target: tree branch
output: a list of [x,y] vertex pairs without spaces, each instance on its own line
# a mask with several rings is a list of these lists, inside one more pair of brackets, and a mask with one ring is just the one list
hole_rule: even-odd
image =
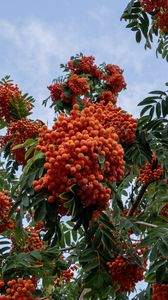
[[147,227],[158,228],[158,225],[153,224],[141,221],[136,221],[136,224],[147,226]]
[[82,292],[79,298],[77,299],[80,300],[84,300],[84,295],[92,290],[89,288],[84,288],[82,291]]
[[138,195],[137,196],[137,197],[130,208],[127,214],[127,216],[131,216],[133,215],[135,211],[138,207],[145,193],[148,186],[148,185],[146,182],[141,188]]

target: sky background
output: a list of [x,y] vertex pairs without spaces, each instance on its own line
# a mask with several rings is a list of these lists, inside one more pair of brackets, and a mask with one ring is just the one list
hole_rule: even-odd
[[164,84],[166,80],[167,66],[166,62],[160,58],[156,59],[154,46],[152,50],[145,51],[142,43],[138,45],[135,41],[134,33],[125,28],[126,24],[124,21],[120,22],[120,17],[128,1],[124,0],[87,0],[83,1],[71,0],[23,0],[25,1],[18,0],[12,1],[1,1],[0,20],[0,77],[10,74],[15,83],[17,83],[23,92],[29,92],[36,100],[33,118],[40,118],[44,121],[49,121],[49,125],[52,125],[53,113],[50,108],[45,108],[41,106],[42,100],[49,96],[49,92],[46,87],[51,84],[52,80],[63,74],[58,65],[66,62],[70,56],[81,52],[87,55],[91,55],[95,56],[97,65],[103,62],[117,64],[124,70],[125,79],[127,83],[127,90],[122,92],[119,97],[119,105],[132,114],[137,117],[139,114],[136,104],[145,98],[148,92],[154,89],[164,89]]
[[58,65],[66,62],[71,56],[81,52],[87,55],[91,55],[95,56],[97,65],[103,62],[119,65],[124,71],[125,79],[127,83],[127,90],[120,93],[118,104],[138,118],[139,110],[136,105],[147,96],[149,91],[157,89],[164,89],[164,83],[166,82],[167,68],[167,63],[160,58],[156,60],[155,49],[145,51],[142,43],[138,45],[135,41],[134,33],[125,28],[126,24],[124,21],[120,22],[120,17],[128,1],[124,0],[87,0],[83,1],[77,0],[14,0],[7,1],[1,1],[0,18],[0,78],[10,74],[15,83],[17,83],[23,92],[27,92],[34,97],[36,101],[33,118],[39,118],[47,122],[51,126],[54,115],[51,109],[42,107],[41,102],[50,95],[47,86],[51,84],[52,80],[63,74]]

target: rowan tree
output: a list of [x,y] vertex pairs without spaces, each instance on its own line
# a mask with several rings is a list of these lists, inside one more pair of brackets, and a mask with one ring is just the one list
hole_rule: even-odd
[[[5,300],[16,299],[25,300],[108,299],[122,300],[130,299],[130,293],[136,290],[138,282],[143,280],[147,283],[143,291],[137,293],[133,300],[166,300],[168,296],[168,235],[167,231],[168,213],[168,119],[168,91],[154,90],[137,105],[142,108],[139,118],[135,118],[128,112],[118,106],[118,94],[127,87],[122,69],[113,63],[96,65],[94,57],[81,54],[72,57],[65,65],[60,65],[64,74],[48,86],[49,98],[43,101],[44,106],[48,105],[56,112],[51,129],[41,120],[30,120],[35,99],[21,92],[17,85],[7,76],[0,81],[0,125],[3,130],[1,138],[0,195],[0,269],[1,273],[0,284],[0,299]],[[130,21],[129,27],[134,27],[132,19],[138,22],[150,12],[152,19],[152,30],[161,30],[166,32],[165,26],[161,27],[159,14],[165,14],[164,0],[161,9],[158,4],[150,1],[131,1],[124,14]],[[138,23],[137,36],[141,30],[146,38],[144,28]]]

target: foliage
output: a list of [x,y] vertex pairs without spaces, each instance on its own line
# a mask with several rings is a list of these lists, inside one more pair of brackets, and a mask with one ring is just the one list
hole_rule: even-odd
[[128,22],[126,28],[130,28],[135,34],[136,42],[140,44],[142,37],[145,39],[145,49],[149,48],[150,49],[153,42],[157,39],[157,43],[156,56],[161,55],[164,60],[168,61],[168,52],[167,48],[168,44],[168,38],[167,17],[168,5],[166,0],[159,1],[157,0],[153,1],[143,0],[131,0],[128,4],[123,13],[121,18]]

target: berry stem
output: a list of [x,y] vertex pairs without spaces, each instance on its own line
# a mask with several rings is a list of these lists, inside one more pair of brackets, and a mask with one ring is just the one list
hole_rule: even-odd
[[127,216],[133,216],[134,213],[140,204],[141,201],[145,193],[148,186],[148,183],[144,183],[141,188],[137,197],[130,208],[127,214]]

